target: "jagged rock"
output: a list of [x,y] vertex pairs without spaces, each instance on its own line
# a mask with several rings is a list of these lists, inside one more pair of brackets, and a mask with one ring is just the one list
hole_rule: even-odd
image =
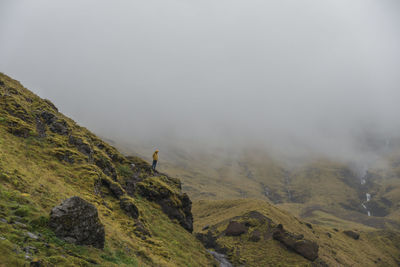
[[119,199],[119,198],[125,194],[125,193],[123,189],[118,183],[113,181],[109,178],[103,177],[101,180],[104,185],[109,188],[109,189],[115,197]]
[[39,137],[42,138],[46,137],[46,129],[45,125],[40,118],[36,117],[36,130],[38,134]]
[[49,128],[52,132],[57,133],[61,135],[67,135],[69,132],[68,123],[67,125],[66,121],[62,120],[60,121],[58,120],[54,122],[49,126]]
[[218,245],[217,245],[216,241],[216,237],[214,237],[211,231],[207,231],[207,233],[196,233],[196,238],[207,248],[211,248],[216,249]]
[[309,240],[303,239],[302,235],[297,236],[284,230],[282,225],[280,223],[273,233],[273,238],[279,241],[284,244],[288,248],[293,250],[304,257],[312,261],[318,258],[318,253],[319,247],[317,243]]
[[117,177],[117,173],[112,163],[106,157],[102,156],[100,156],[94,160],[95,165],[99,167],[103,172],[105,174],[108,176],[112,177],[115,181]]
[[343,231],[344,234],[356,240],[358,240],[360,236],[359,233],[349,230],[345,230],[347,231]]
[[138,209],[130,198],[125,196],[120,198],[120,205],[121,209],[125,211],[129,216],[135,219],[138,218],[139,214],[139,213]]
[[30,232],[27,232],[27,236],[32,239],[36,239],[35,240],[39,239],[39,236],[34,234]]
[[47,111],[43,111],[40,115],[41,117],[47,125],[49,125],[55,121],[56,120],[56,116],[52,113]]
[[41,112],[40,116],[49,127],[49,128],[52,132],[57,133],[63,135],[67,135],[69,132],[69,128],[67,122],[63,120],[59,120],[57,116],[56,115],[52,113],[47,111],[42,111],[44,112]]
[[227,227],[225,231],[225,235],[230,236],[238,236],[247,232],[247,229],[245,225],[241,223],[235,221],[231,221]]
[[93,153],[93,151],[89,144],[85,143],[81,138],[71,135],[70,134],[68,141],[71,145],[75,146],[78,150],[79,151],[87,156],[91,156]]
[[74,196],[61,203],[61,205],[54,207],[51,211],[50,216],[49,225],[54,231],[57,237],[61,238],[69,242],[81,245],[91,245],[97,248],[104,248],[105,236],[104,227],[100,221],[98,216],[98,212],[94,205],[91,204],[79,197]]
[[251,234],[249,240],[253,242],[257,242],[261,240],[261,232],[257,230],[254,230]]
[[164,176],[158,177],[152,177],[145,179],[137,184],[137,190],[140,195],[151,201],[158,203],[161,207],[163,212],[168,215],[169,218],[174,219],[178,221],[180,225],[190,232],[194,231],[193,230],[193,217],[191,211],[192,202],[186,193],[180,195],[180,182],[178,185],[179,180]]

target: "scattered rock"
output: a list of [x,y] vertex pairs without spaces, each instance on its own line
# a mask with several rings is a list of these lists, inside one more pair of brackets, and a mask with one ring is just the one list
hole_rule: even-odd
[[339,231],[337,228],[333,228],[333,229],[335,232],[339,232]]
[[225,231],[225,235],[230,236],[238,236],[247,232],[247,229],[245,225],[241,223],[235,221],[231,221],[227,227]]
[[138,218],[139,214],[138,208],[137,208],[130,197],[125,196],[120,198],[120,205],[121,209],[125,211],[129,216],[135,219]]
[[94,205],[91,204],[79,197],[74,196],[61,203],[61,205],[54,207],[51,211],[50,216],[49,225],[54,231],[57,237],[81,245],[91,245],[97,248],[104,248],[105,236],[104,226],[103,226],[98,217],[98,212]]
[[273,233],[273,238],[279,241],[284,244],[288,248],[293,250],[304,257],[312,261],[318,258],[318,253],[319,247],[317,243],[309,240],[303,239],[302,235],[297,236],[284,230],[282,225],[280,223],[275,230],[274,235]]
[[0,240],[7,240],[5,239],[7,238],[0,236]]
[[207,225],[203,227],[202,230],[203,231],[204,231],[208,229],[209,229],[209,227],[211,226]]
[[305,223],[305,224],[308,228],[313,229],[312,224],[308,223]]
[[37,251],[38,251],[36,247],[30,246],[26,246],[28,247],[24,247],[22,250],[27,254],[31,255],[37,253]]
[[39,236],[36,235],[30,232],[27,232],[26,235],[30,238],[35,240],[39,239]]
[[349,230],[345,230],[347,231],[343,231],[344,234],[356,240],[358,240],[360,236],[359,233]]
[[8,221],[4,218],[0,218],[0,222],[4,223],[8,223]]
[[27,227],[27,225],[17,221],[15,221],[14,224],[15,225],[21,228],[26,229]]
[[257,242],[261,240],[261,232],[258,230],[254,230],[251,234],[249,240],[253,242]]
[[332,237],[331,233],[328,232],[326,233],[329,238],[333,238]]

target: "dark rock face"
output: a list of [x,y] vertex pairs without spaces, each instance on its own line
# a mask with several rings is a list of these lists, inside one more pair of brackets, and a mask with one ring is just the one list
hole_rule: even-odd
[[177,197],[181,200],[181,205],[176,205],[172,199],[170,198],[162,199],[162,200],[158,202],[162,208],[163,212],[168,215],[169,218],[173,219],[177,219],[181,226],[183,227],[190,232],[194,231],[193,230],[193,217],[191,211],[192,202],[191,201],[185,192],[184,194]]
[[36,129],[39,137],[42,138],[46,137],[46,129],[45,125],[41,120],[40,118],[36,117]]
[[67,135],[69,132],[68,126],[66,122],[64,121],[57,121],[53,123],[49,126],[49,128],[52,132],[57,133],[61,135]]
[[104,226],[103,226],[98,217],[98,212],[94,205],[87,202],[79,197],[75,196],[66,200],[60,205],[55,207],[51,210],[50,217],[49,226],[55,232],[56,236],[69,242],[81,245],[90,245],[99,248],[104,248],[105,236]]
[[318,244],[312,241],[303,239],[303,235],[297,236],[284,230],[282,225],[280,223],[273,234],[273,238],[279,241],[289,248],[306,258],[312,261],[318,258],[318,252],[319,248]]
[[107,158],[103,157],[100,157],[94,160],[95,165],[96,165],[102,170],[105,175],[112,177],[115,181],[117,177],[117,173],[113,165]]
[[104,185],[109,188],[109,189],[113,194],[118,199],[124,195],[125,193],[122,187],[116,182],[115,182],[108,178],[104,178],[101,180]]
[[61,135],[67,135],[69,132],[69,130],[67,122],[63,120],[59,120],[57,116],[56,115],[52,113],[47,111],[43,111],[40,115],[40,116],[49,127],[49,128],[52,132],[57,133]]
[[120,205],[121,209],[125,211],[129,216],[135,219],[137,219],[139,215],[139,213],[138,209],[134,204],[130,198],[126,197],[122,197],[120,200]]
[[345,230],[347,231],[343,231],[344,234],[356,240],[358,240],[360,236],[359,234],[355,232],[350,230]]
[[225,234],[228,236],[238,236],[247,232],[247,229],[245,225],[241,223],[235,221],[231,221],[227,227],[225,231]]
[[50,125],[52,123],[56,120],[56,116],[54,114],[47,111],[43,111],[40,115],[41,117],[47,125]]
[[[193,217],[191,211],[192,203],[190,199],[186,193],[182,194],[176,193],[178,192],[173,192],[167,188],[159,185],[157,186],[151,182],[149,184],[141,182],[137,184],[137,192],[142,196],[151,201],[158,203],[161,207],[163,212],[168,215],[169,219],[176,219],[180,225],[190,232],[194,231],[193,230]],[[173,183],[180,191],[180,187],[174,184],[176,181],[169,177],[165,177],[163,178],[168,179],[171,184],[170,187]]]
[[93,153],[93,151],[89,144],[84,143],[82,139],[78,137],[72,135],[70,136],[69,137],[68,142],[72,145],[74,145],[78,150],[79,151],[87,156],[91,156]]

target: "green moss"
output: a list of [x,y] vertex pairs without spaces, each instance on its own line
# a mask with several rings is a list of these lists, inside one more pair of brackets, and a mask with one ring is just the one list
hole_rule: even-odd
[[[0,239],[0,262],[6,266],[29,266],[22,249],[27,246],[34,246],[38,250],[32,257],[38,259],[43,266],[161,266],[165,267],[176,266],[210,266],[212,260],[198,241],[178,224],[171,222],[156,204],[140,198],[130,199],[140,209],[140,220],[129,217],[120,207],[120,201],[112,196],[110,190],[100,186],[102,190],[97,190],[100,179],[106,179],[113,188],[125,194],[119,182],[133,173],[127,169],[131,163],[114,148],[60,113],[50,102],[43,100],[26,89],[18,82],[0,73],[0,95],[8,95],[7,102],[19,104],[5,107],[5,103],[0,103],[0,124],[0,209],[0,216],[10,223],[0,223],[0,236],[6,239]],[[105,226],[107,250],[103,251],[90,247],[82,247],[67,243],[57,238],[48,227],[49,214],[52,208],[63,200],[74,195],[78,195],[97,206],[100,219]],[[93,148],[92,158],[87,157],[67,141],[69,136],[57,134],[47,129],[47,137],[36,138],[36,121],[28,118],[34,118],[45,110],[56,115],[59,120],[66,123],[72,135],[81,138],[83,142]],[[169,179],[161,178],[162,188],[171,187],[167,190],[179,191]],[[41,236],[37,240],[27,237],[27,231]],[[145,178],[149,174],[136,169]],[[140,235],[134,232],[150,232]],[[103,174],[108,169],[110,176]]]
[[133,172],[130,166],[128,165],[118,165],[117,168],[118,174],[123,177],[131,177],[133,176]]

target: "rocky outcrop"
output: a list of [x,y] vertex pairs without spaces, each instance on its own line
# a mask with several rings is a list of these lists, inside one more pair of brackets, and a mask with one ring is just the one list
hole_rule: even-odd
[[225,235],[230,236],[239,236],[247,232],[247,229],[245,225],[241,223],[235,221],[231,221],[228,225],[225,231]]
[[56,115],[48,111],[43,111],[40,115],[46,125],[48,125],[49,129],[53,132],[62,135],[67,135],[70,131],[70,130],[66,121],[58,118]]
[[139,215],[139,211],[135,204],[134,204],[132,199],[129,197],[125,196],[120,198],[120,205],[121,209],[125,211],[129,216],[135,219],[137,219]]
[[306,258],[312,261],[318,258],[318,253],[319,247],[317,243],[309,240],[304,239],[303,235],[295,235],[284,230],[282,225],[280,223],[275,230],[273,236],[273,238],[279,241],[287,247],[291,249]]
[[83,139],[76,136],[70,135],[68,139],[69,144],[70,144],[76,147],[78,150],[79,151],[87,156],[91,157],[93,153],[93,151],[89,144],[83,141]]
[[97,248],[104,248],[105,236],[104,225],[99,221],[98,212],[95,206],[91,204],[79,197],[74,196],[61,203],[61,205],[55,207],[51,210],[49,224],[50,228],[55,232],[56,236],[68,242],[80,245],[90,245]]
[[149,177],[138,183],[137,184],[137,192],[142,196],[151,201],[158,203],[161,207],[164,213],[168,215],[169,218],[177,220],[181,226],[190,232],[193,232],[193,217],[191,211],[192,203],[187,194],[181,192],[181,186],[179,180],[168,177],[164,175],[161,175],[156,177]]
[[342,232],[344,233],[344,234],[356,240],[358,240],[360,236],[359,233],[355,232],[356,231],[347,230]]
[[102,177],[101,180],[102,184],[106,186],[117,199],[118,197],[118,199],[124,195],[125,193],[123,189],[120,184],[112,180],[108,177],[104,176],[106,177]]

